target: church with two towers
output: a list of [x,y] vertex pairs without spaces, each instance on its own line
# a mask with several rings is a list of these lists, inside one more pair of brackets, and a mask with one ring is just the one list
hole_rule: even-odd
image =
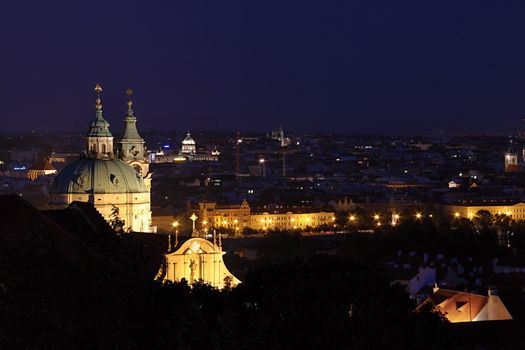
[[56,177],[51,189],[50,202],[50,207],[58,209],[67,207],[71,202],[78,201],[91,203],[108,222],[116,218],[124,221],[124,230],[139,232],[155,232],[155,228],[151,224],[151,206],[150,202],[151,178],[144,141],[138,132],[136,124],[137,119],[132,108],[131,90],[126,91],[129,97],[127,104],[127,112],[124,119],[125,127],[121,138],[114,143],[114,138],[110,131],[108,122],[103,115],[100,94],[102,90],[101,86],[97,84],[95,88],[97,95],[95,107],[95,116],[92,120],[85,138],[85,149],[80,158],[66,165]]

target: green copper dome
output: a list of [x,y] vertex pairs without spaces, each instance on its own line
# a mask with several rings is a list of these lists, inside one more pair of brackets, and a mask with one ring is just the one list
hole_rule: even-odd
[[117,193],[139,193],[148,192],[143,180],[137,173],[134,168],[122,160],[116,159],[107,160],[83,158],[72,162],[65,166],[55,178],[51,191],[53,193],[89,193],[94,194]]

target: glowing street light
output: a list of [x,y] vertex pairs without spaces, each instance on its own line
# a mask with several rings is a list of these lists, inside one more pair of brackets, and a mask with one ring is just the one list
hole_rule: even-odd
[[349,219],[351,222],[355,221],[355,216],[353,215],[352,214],[349,218]]
[[[174,221],[172,224],[172,226],[175,230],[175,248],[178,244],[178,229],[179,223],[178,221]],[[169,249],[171,249],[171,234],[168,238],[169,242]]]
[[377,214],[375,215],[374,216],[374,220],[379,220],[380,218],[381,217]]
[[259,162],[261,170],[261,176],[265,177],[266,176],[265,169],[265,160],[261,155],[261,159],[260,157]]
[[455,218],[459,218],[460,217],[460,213],[459,212],[455,212],[454,215]]
[[418,219],[418,220],[422,218],[422,214],[420,213],[416,213],[416,219]]

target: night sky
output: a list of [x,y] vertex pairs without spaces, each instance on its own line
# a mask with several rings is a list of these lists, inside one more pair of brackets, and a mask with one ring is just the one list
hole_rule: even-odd
[[94,113],[94,85],[99,81],[103,87],[104,113],[115,131],[120,130],[126,106],[125,90],[130,86],[134,91],[135,108],[141,130],[155,129],[239,131],[264,131],[282,124],[284,129],[296,132],[394,133],[429,133],[435,130],[454,132],[506,132],[525,128],[522,120],[525,115],[525,1],[269,1],[174,1],[48,1],[4,0],[0,12],[0,94],[2,130],[85,130]]

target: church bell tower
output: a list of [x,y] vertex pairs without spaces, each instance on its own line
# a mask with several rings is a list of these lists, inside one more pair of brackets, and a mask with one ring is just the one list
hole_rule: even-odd
[[136,124],[137,123],[137,119],[132,108],[133,103],[131,99],[132,91],[133,90],[129,89],[125,92],[128,96],[128,100],[127,104],[128,108],[125,118],[124,117],[125,126],[123,134],[121,138],[118,142],[118,155],[121,160],[125,161],[135,168],[135,169],[140,176],[146,179],[149,173],[149,164],[147,160],[147,156],[145,146],[145,142],[138,132]]

